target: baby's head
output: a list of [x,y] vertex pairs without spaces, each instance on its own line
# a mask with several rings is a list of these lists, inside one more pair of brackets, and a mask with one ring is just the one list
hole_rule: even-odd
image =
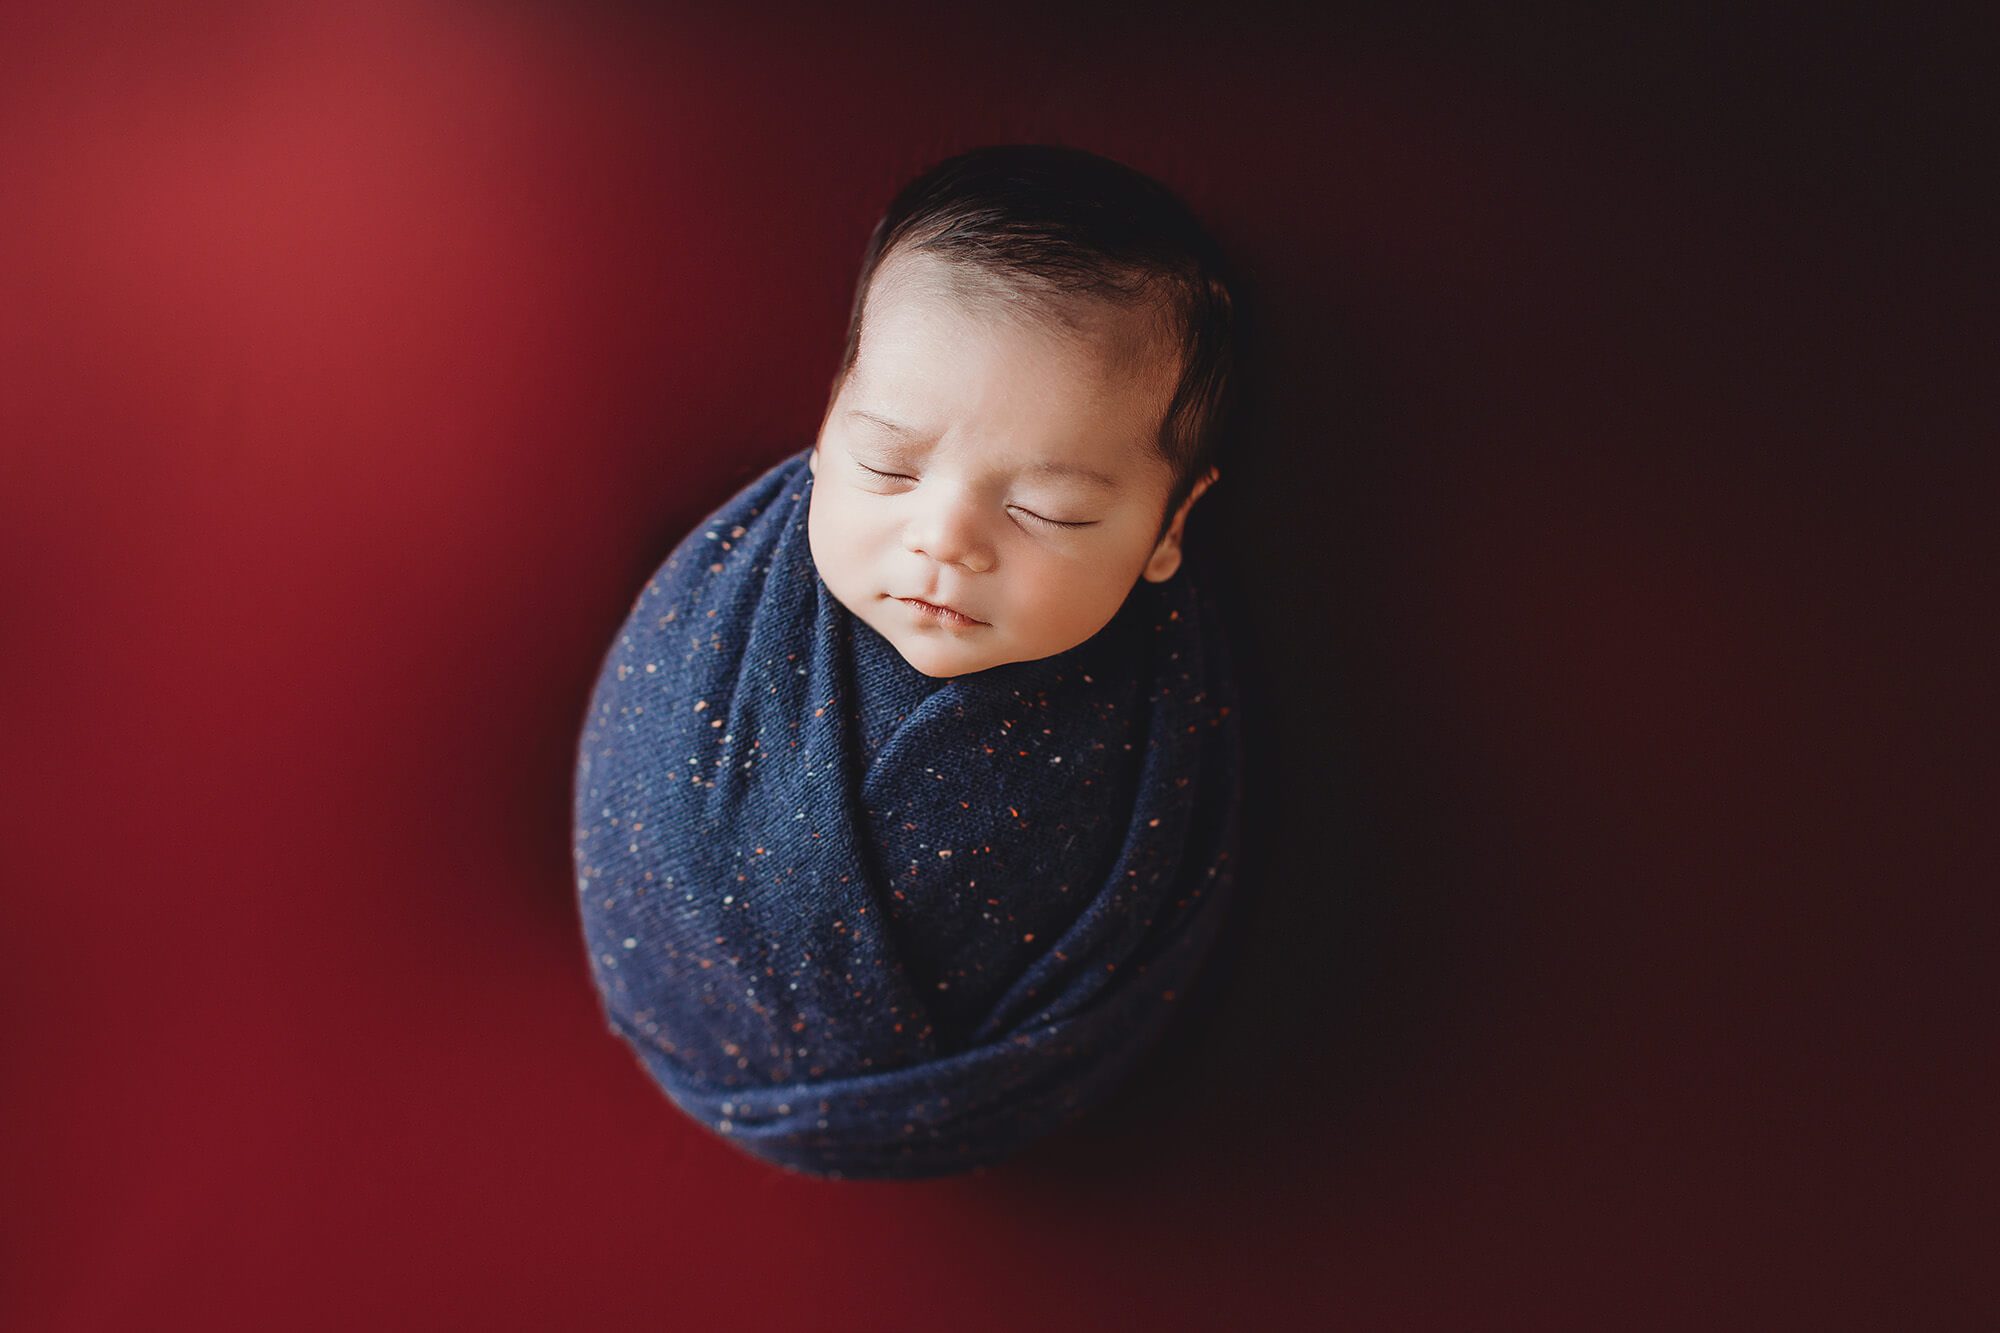
[[[1112,619],[1140,578],[1162,582],[1178,571],[1187,512],[1219,475],[1214,459],[1234,381],[1234,303],[1218,249],[1185,207],[1158,183],[1114,161],[1074,148],[1018,144],[977,149],[937,164],[902,188],[875,229],[862,267],[841,366],[811,456],[810,548],[821,579],[843,605],[882,634],[918,672],[942,678],[1055,655],[1087,640]],[[957,607],[969,620],[940,617],[910,599]]]

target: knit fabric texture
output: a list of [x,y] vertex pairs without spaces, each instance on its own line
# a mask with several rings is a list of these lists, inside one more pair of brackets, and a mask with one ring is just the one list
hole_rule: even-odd
[[644,586],[603,661],[582,727],[575,772],[573,850],[584,942],[606,1017],[675,1106],[735,1147],[791,1171],[832,1178],[910,1178],[950,1174],[997,1163],[1101,1102],[1159,1039],[1201,972],[1228,909],[1235,869],[1242,777],[1241,717],[1220,620],[1194,549],[1164,583],[1139,580],[1115,617],[1087,641],[1057,655],[946,678],[927,677],[830,593],[811,558],[807,524],[813,477],[802,449],[749,483],[684,537]]

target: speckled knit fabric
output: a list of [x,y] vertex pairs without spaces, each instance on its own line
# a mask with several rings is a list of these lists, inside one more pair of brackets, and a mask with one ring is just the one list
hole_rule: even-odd
[[944,679],[926,677],[830,594],[812,561],[806,526],[813,477],[802,449],[746,486],[685,537],[642,590],[604,660],[583,727],[575,777],[573,847],[585,945],[609,1022],[677,1106],[736,1147],[793,1171],[838,1178],[935,1176],[995,1163],[1102,1100],[1160,1036],[1200,974],[1231,897],[1241,792],[1241,719],[1220,624],[1194,548],[1165,583],[1139,581],[1114,619],[1088,641],[1054,656]]

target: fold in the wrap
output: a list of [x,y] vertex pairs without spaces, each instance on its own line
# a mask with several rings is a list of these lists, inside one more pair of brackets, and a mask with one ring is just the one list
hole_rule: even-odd
[[581,733],[574,787],[574,856],[585,946],[610,1025],[680,1109],[743,1150],[791,1170],[839,1178],[935,1176],[995,1163],[1104,1099],[1159,1037],[1198,976],[1226,911],[1234,877],[1242,777],[1240,717],[1222,625],[1192,546],[1170,580],[1138,582],[1114,619],[1088,641],[1057,655],[948,678],[926,677],[830,593],[813,563],[806,529],[813,478],[804,449],[764,472],[689,533],[643,587],[603,662]]

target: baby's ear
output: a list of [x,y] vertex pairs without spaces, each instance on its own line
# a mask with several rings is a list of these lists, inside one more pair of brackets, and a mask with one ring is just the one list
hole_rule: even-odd
[[1178,572],[1182,562],[1182,550],[1177,538],[1169,537],[1158,546],[1142,571],[1142,578],[1152,582],[1163,582]]

